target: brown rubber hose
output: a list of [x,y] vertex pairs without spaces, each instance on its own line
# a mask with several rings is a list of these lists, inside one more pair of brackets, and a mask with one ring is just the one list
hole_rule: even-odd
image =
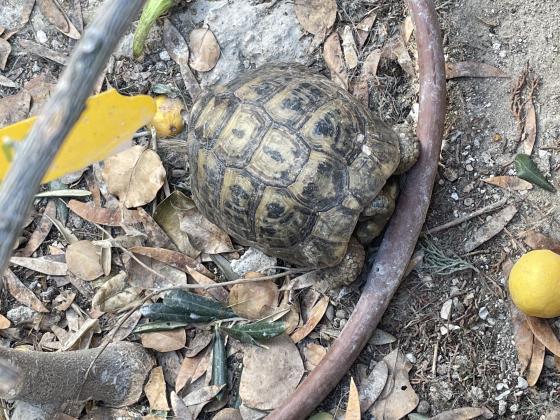
[[301,420],[311,413],[332,390],[348,371],[372,335],[400,283],[413,252],[429,207],[441,146],[445,113],[446,91],[444,61],[441,32],[432,0],[408,0],[415,27],[418,55],[420,90],[417,135],[421,143],[420,159],[414,167],[409,171],[394,214],[388,227],[360,298],[352,315],[342,332],[320,364],[310,373],[283,405],[266,417],[271,420]]

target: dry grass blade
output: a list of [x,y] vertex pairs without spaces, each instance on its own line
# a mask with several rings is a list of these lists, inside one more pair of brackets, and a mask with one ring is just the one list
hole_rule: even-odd
[[527,320],[529,326],[535,337],[535,339],[539,341],[555,355],[560,357],[560,342],[549,324],[545,319],[530,316],[526,316]]
[[303,326],[295,330],[290,336],[294,343],[297,343],[309,335],[318,324],[324,315],[327,309],[329,302],[328,296],[324,296],[317,303],[313,308],[307,321]]
[[545,346],[537,338],[533,342],[532,351],[532,355],[530,363],[528,367],[527,374],[527,381],[529,386],[534,386],[537,382],[539,378],[544,364],[545,350]]
[[500,69],[484,63],[469,61],[465,61],[463,62],[450,63],[448,62],[445,64],[446,78],[449,79],[465,77],[482,78],[496,77],[499,78],[508,78],[508,75]]
[[353,377],[351,377],[349,397],[348,398],[347,409],[343,420],[361,420],[360,400],[358,390],[354,381]]
[[522,375],[529,365],[532,357],[534,336],[528,323],[526,316],[522,313],[512,304],[510,306],[511,312],[512,324],[514,335],[514,339],[517,350],[519,365],[519,370]]
[[456,272],[471,269],[478,273],[478,269],[470,263],[456,255],[449,256],[439,247],[432,241],[426,238],[420,242],[420,247],[424,254],[422,265],[422,269],[428,272],[441,275],[448,275]]

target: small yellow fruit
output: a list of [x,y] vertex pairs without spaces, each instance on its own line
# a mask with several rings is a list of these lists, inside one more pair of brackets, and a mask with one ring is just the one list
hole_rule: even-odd
[[182,115],[184,108],[183,102],[177,98],[172,98],[162,95],[155,97],[155,99],[157,110],[151,123],[155,129],[158,136],[163,138],[173,136],[182,131],[184,127],[184,121]]
[[548,250],[533,250],[522,256],[514,265],[510,273],[508,285],[511,297],[516,306],[526,315],[544,318],[551,318],[560,316],[560,255]]

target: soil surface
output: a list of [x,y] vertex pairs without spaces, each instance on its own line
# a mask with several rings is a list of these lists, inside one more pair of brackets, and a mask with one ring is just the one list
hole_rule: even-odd
[[[481,181],[490,176],[515,174],[511,162],[519,143],[519,128],[510,109],[510,98],[515,81],[528,63],[540,81],[534,99],[537,118],[537,135],[533,157],[542,171],[554,185],[559,185],[560,148],[560,123],[557,118],[560,101],[559,57],[560,35],[555,29],[560,21],[560,5],[554,0],[534,2],[526,0],[437,0],[437,8],[444,35],[445,54],[448,62],[471,61],[493,65],[503,70],[510,78],[459,78],[448,82],[448,109],[443,150],[426,229],[438,226],[502,199],[507,193],[518,211],[505,230],[468,254],[463,246],[477,228],[493,216],[488,213],[422,239],[417,248],[429,256],[403,282],[379,326],[398,340],[386,345],[368,345],[351,372],[355,377],[398,346],[413,365],[409,379],[421,402],[416,412],[429,416],[457,407],[486,405],[497,418],[538,419],[560,405],[560,375],[549,352],[540,378],[535,387],[527,387],[518,370],[504,275],[500,265],[508,258],[514,261],[527,249],[521,235],[530,228],[560,240],[560,212],[555,195],[538,188],[527,191],[507,191]],[[320,49],[310,50],[311,38],[302,32],[287,0],[223,2],[195,0],[191,3],[181,3],[170,13],[170,19],[184,33],[206,21],[217,36],[223,55],[216,70],[200,77],[203,86],[225,81],[241,71],[271,61],[300,61],[328,75]],[[137,62],[130,57],[131,33],[127,35],[111,62],[103,86],[112,86],[127,94],[148,93],[158,83],[185,89],[178,69],[160,43],[162,25],[158,23],[148,39],[144,57]],[[76,43],[54,29],[35,8],[28,23],[9,39],[13,49],[2,75],[14,82],[16,87],[0,86],[0,98],[17,93],[27,82],[42,74],[55,82],[64,66],[26,52],[18,42],[30,39],[60,53],[69,54]],[[370,106],[390,123],[402,122],[414,108],[418,87],[396,63],[382,61],[370,93]],[[337,27],[358,22],[371,10],[378,15],[365,49],[378,48],[397,31],[409,12],[402,2],[367,0],[354,1],[338,0]],[[161,150],[172,188],[188,188],[181,137],[174,142],[164,143]],[[329,321],[336,330],[344,325],[360,293],[355,286],[337,301],[336,314]],[[9,28],[17,22],[20,1],[0,0],[0,25]],[[321,407],[330,410],[345,403],[349,387],[340,385]],[[82,237],[94,236],[88,226],[70,212],[67,226]],[[96,0],[81,0],[86,27],[100,2]],[[16,304],[5,291],[1,293],[0,313],[5,314]],[[448,320],[441,318],[442,307],[451,308]],[[50,245],[59,239],[54,229],[47,241]],[[0,335],[0,345],[10,345],[12,340]],[[38,282],[30,276],[22,279],[28,285]],[[73,1],[60,1],[70,11]],[[23,236],[28,237],[34,228],[32,224]],[[35,284],[37,295],[41,292],[41,284]],[[41,210],[45,203],[38,202],[36,210]],[[558,334],[560,323],[552,323]],[[216,4],[226,4],[221,12]]]

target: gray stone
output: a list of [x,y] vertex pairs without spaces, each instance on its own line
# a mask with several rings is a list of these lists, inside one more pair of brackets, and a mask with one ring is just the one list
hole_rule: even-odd
[[216,37],[220,46],[221,55],[214,69],[208,72],[199,74],[203,87],[218,83],[225,83],[243,71],[273,62],[296,62],[308,64],[312,58],[309,49],[312,38],[304,35],[302,28],[296,19],[293,2],[259,2],[252,0],[238,0],[234,1],[222,0],[200,0],[191,3],[183,12],[174,14],[172,20],[188,42],[191,30],[207,25]]
[[272,274],[275,270],[263,270],[269,267],[277,265],[277,259],[269,256],[258,250],[251,247],[237,260],[231,261],[231,267],[238,275],[242,276],[249,272],[262,272],[266,275]]
[[23,323],[28,323],[32,322],[37,314],[34,310],[25,306],[16,306],[7,312],[6,316],[13,324],[17,325]]
[[430,410],[430,405],[427,401],[423,400],[421,400],[418,405],[416,411],[420,414],[428,414]]

